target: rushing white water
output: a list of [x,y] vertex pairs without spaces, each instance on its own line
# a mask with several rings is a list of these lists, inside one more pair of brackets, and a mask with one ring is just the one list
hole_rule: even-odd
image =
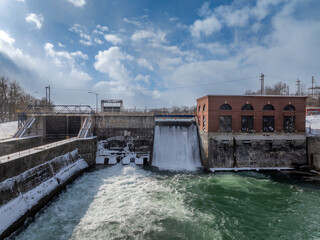
[[200,159],[199,144],[197,133],[196,125],[190,125],[189,127],[183,126],[160,126],[156,125],[155,130],[153,160],[152,165],[157,167],[162,170],[185,171],[196,171],[201,165]]

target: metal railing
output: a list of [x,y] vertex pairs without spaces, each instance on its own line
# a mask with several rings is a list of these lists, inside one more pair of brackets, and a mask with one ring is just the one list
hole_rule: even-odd
[[24,114],[28,115],[29,114],[93,114],[94,110],[88,105],[30,105],[24,110]]

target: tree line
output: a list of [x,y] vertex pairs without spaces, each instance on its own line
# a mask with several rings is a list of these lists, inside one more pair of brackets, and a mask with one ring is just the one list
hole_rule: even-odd
[[24,110],[28,105],[41,105],[46,103],[45,98],[41,99],[36,98],[30,94],[26,94],[20,85],[17,81],[12,81],[8,78],[1,76],[0,79],[0,101],[1,105],[0,112],[0,122],[14,121],[18,119],[18,114]]
[[[289,87],[289,86],[283,82],[279,82],[271,86],[266,86],[264,90],[265,91],[265,95],[289,95],[293,96],[298,95],[308,96],[306,102],[307,106],[314,106],[312,107],[320,106],[320,96],[318,95],[313,97],[309,95],[304,85],[301,86],[300,93],[296,92],[291,92],[290,94]],[[245,95],[261,95],[261,90],[254,91],[250,90],[246,90],[245,93]]]

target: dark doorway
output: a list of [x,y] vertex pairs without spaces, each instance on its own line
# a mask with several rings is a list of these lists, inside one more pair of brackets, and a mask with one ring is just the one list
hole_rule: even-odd
[[220,116],[219,119],[219,123],[220,125],[219,130],[223,132],[230,132],[232,129],[232,116]]
[[254,120],[253,116],[242,116],[241,119],[241,131],[244,132],[252,132],[254,128]]
[[284,116],[284,120],[283,127],[284,132],[294,132],[295,130],[295,117],[293,116]]
[[273,116],[263,116],[263,132],[274,132],[275,128],[274,130],[275,126],[275,117]]

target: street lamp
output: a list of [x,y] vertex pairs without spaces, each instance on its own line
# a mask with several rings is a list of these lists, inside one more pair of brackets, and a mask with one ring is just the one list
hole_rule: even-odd
[[96,113],[98,113],[98,95],[100,94],[95,93],[90,91],[90,92],[87,93],[94,94],[96,95]]

